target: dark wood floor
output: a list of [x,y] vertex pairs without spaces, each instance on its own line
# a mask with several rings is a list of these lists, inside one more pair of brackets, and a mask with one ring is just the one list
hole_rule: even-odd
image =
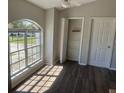
[[[39,91],[40,89],[39,87],[39,90],[38,89],[38,87],[36,93],[109,93],[109,89],[116,89],[116,73],[115,71],[111,71],[103,68],[99,68],[91,66],[81,66],[73,62],[67,62],[61,65],[59,64],[55,66],[62,66],[62,70],[59,74],[56,79],[50,87],[50,88],[43,92],[41,92]],[[16,90],[16,93],[33,93],[35,92],[31,92],[31,88],[29,91],[23,91],[21,90],[17,92]],[[37,83],[41,81],[43,79],[41,78]],[[42,75],[43,76],[48,75],[46,74]],[[50,71],[49,69],[47,73]],[[38,75],[39,77],[40,75],[40,74]],[[33,85],[36,86],[36,85],[37,84]],[[55,75],[50,75],[53,76]],[[34,74],[36,75],[38,74]]]

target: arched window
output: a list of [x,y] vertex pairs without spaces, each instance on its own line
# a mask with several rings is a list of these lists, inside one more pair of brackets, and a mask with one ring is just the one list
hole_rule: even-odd
[[36,64],[37,63],[42,62],[43,58],[42,59],[43,55],[43,29],[35,22],[31,20],[25,19],[21,19],[23,20],[12,21],[14,22],[9,23],[9,29],[8,33],[9,37],[9,58],[10,64],[11,78],[17,77],[16,76],[20,73],[21,73],[26,69],[27,69],[32,66]]

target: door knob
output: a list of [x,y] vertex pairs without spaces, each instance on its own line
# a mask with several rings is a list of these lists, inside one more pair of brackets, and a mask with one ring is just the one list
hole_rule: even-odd
[[111,46],[108,46],[108,48],[111,48]]

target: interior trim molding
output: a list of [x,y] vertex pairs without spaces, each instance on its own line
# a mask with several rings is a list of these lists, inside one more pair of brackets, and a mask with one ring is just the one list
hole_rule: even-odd
[[79,65],[82,65],[86,66],[88,64],[83,63],[79,63]]
[[114,68],[110,67],[109,70],[112,70],[116,71],[116,68]]

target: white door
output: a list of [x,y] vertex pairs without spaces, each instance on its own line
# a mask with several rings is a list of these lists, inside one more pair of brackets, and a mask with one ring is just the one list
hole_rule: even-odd
[[79,53],[80,47],[81,33],[82,23],[82,19],[71,19],[70,18],[69,23],[68,29],[69,27],[68,35],[68,40],[67,55],[67,59],[69,60],[78,61],[79,59]]
[[92,25],[91,40],[90,51],[89,64],[92,65],[102,67],[109,68],[111,62],[112,54],[113,45],[115,34],[115,18],[93,18]]
[[67,45],[68,31],[68,19],[63,18],[62,20],[61,18],[61,36],[60,49],[60,63],[62,63],[66,61],[66,55]]

